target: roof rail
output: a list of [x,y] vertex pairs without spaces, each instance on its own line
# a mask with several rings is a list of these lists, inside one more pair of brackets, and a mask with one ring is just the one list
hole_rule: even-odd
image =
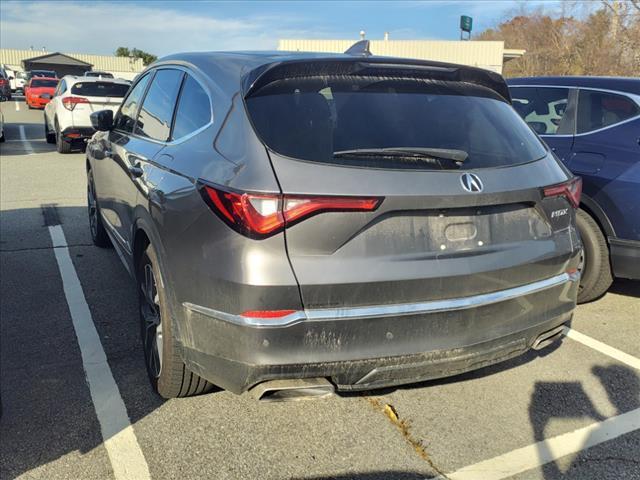
[[370,44],[369,40],[362,40],[355,43],[343,53],[345,54],[355,56],[362,56],[367,57],[372,55],[370,48]]

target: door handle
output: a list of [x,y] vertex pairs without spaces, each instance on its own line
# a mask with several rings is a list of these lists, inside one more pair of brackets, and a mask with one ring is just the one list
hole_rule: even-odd
[[139,162],[134,163],[136,164],[130,165],[128,166],[128,170],[130,174],[133,178],[138,178],[142,176],[144,172]]

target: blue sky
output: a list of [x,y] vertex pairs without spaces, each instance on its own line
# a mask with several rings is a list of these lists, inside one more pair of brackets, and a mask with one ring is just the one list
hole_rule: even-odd
[[77,53],[111,54],[119,46],[137,47],[160,56],[180,51],[259,49],[276,49],[278,38],[324,38],[357,39],[359,30],[364,29],[369,39],[380,39],[387,30],[391,39],[436,39],[453,40],[459,38],[458,24],[461,13],[474,17],[474,32],[479,32],[522,8],[540,8],[550,13],[559,11],[560,2],[552,0],[511,1],[507,0],[433,1],[323,1],[260,1],[224,2],[190,1],[88,2],[35,2],[2,0],[0,4],[0,43],[3,48],[30,48]]

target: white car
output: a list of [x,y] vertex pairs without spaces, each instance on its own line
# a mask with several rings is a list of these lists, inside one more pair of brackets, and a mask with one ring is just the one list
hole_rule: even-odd
[[47,142],[56,144],[58,153],[69,153],[74,145],[84,148],[86,141],[96,132],[91,125],[90,114],[96,111],[110,109],[115,113],[118,109],[129,88],[129,83],[124,80],[78,76],[65,76],[59,82],[50,102],[46,105],[44,117],[45,134]]
[[[0,108],[0,142],[4,142],[5,141],[4,128],[4,118],[1,106]],[[3,96],[5,95],[0,95],[0,102],[3,102],[7,101],[7,97]]]

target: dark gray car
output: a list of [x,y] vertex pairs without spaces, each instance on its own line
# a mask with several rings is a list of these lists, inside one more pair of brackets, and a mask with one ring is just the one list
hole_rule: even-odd
[[252,390],[258,397],[276,399],[324,395],[334,390],[364,390],[432,379],[476,369],[549,344],[571,318],[577,296],[580,243],[574,224],[581,186],[511,108],[508,88],[499,75],[481,69],[441,63],[366,56],[277,53],[193,53],[170,56],[155,63],[135,81],[115,118],[109,110],[91,115],[97,131],[87,147],[89,214],[94,242],[102,247],[112,243],[139,287],[143,346],[149,375],[158,392],[165,397],[193,395],[216,385],[236,393]]

